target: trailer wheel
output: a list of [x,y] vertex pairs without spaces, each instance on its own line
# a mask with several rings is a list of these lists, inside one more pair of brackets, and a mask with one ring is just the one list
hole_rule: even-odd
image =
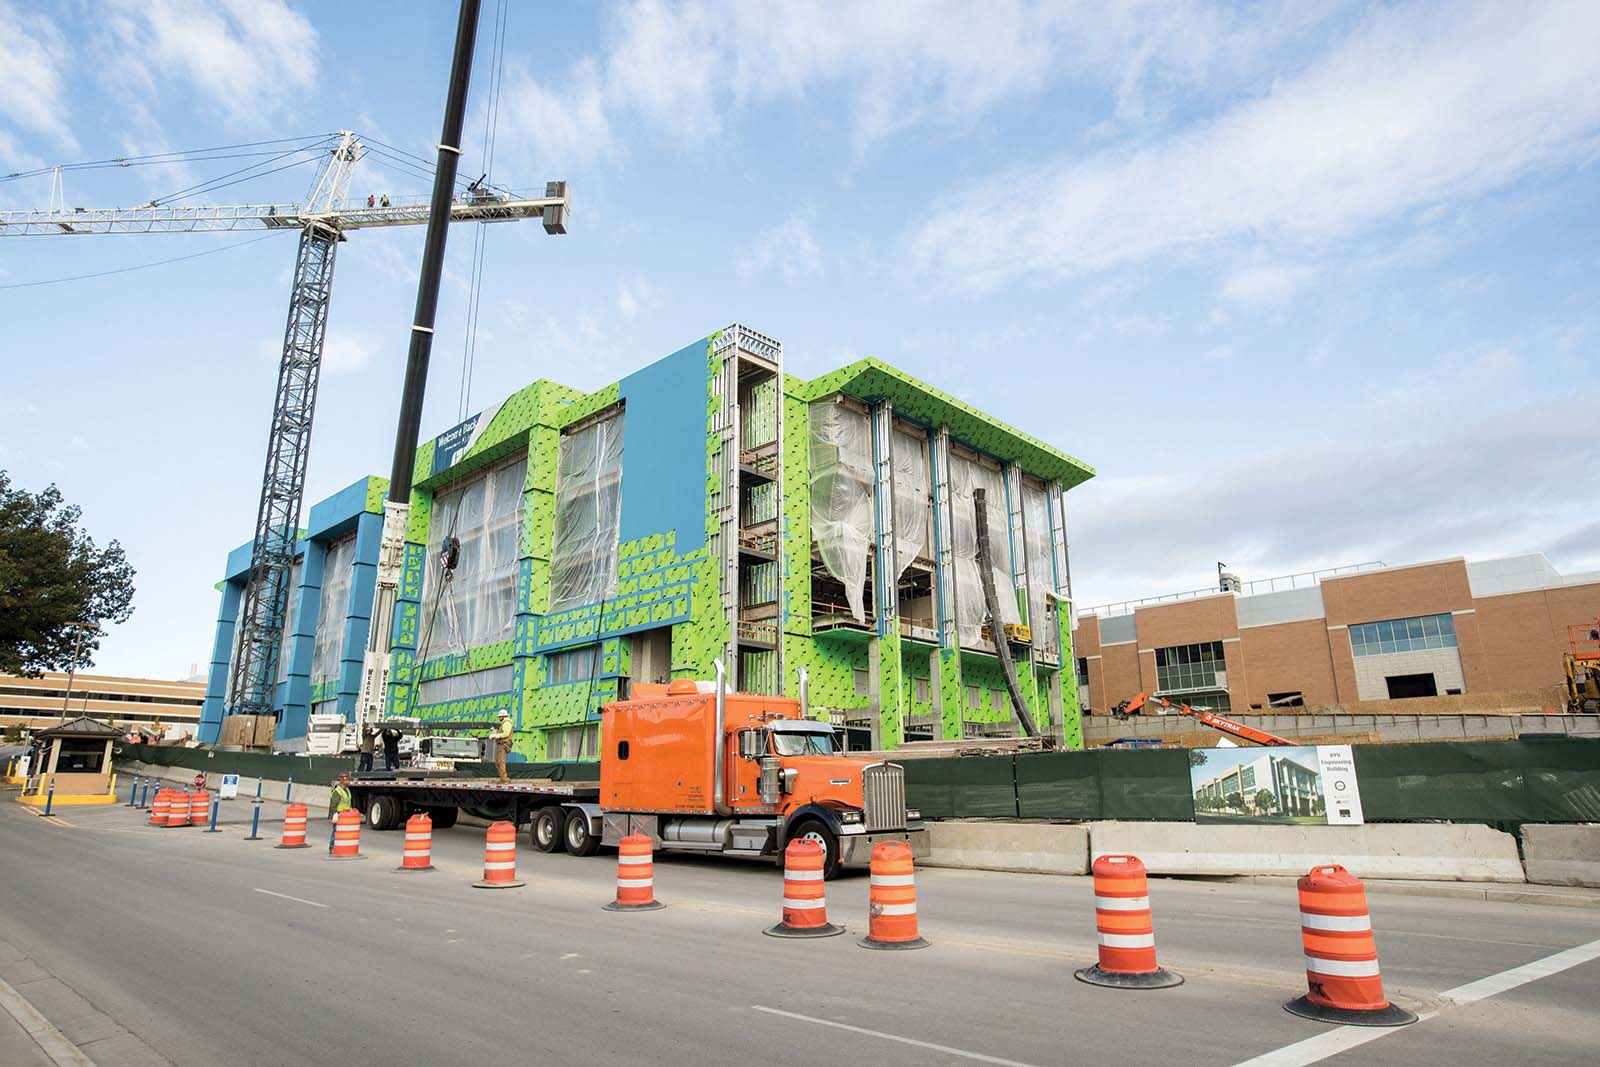
[[534,850],[545,853],[554,853],[562,851],[564,846],[564,811],[558,806],[548,806],[538,810],[532,818],[530,832],[530,841]]
[[600,840],[592,832],[589,817],[585,812],[576,809],[566,814],[564,843],[567,851],[574,856],[591,856],[600,848]]
[[393,830],[399,823],[400,805],[394,798],[377,794],[369,800],[366,813],[367,824],[372,830],[382,831]]
[[842,868],[838,838],[818,819],[806,819],[796,826],[788,840],[811,840],[821,845],[824,851],[824,878],[830,880],[836,877]]
[[453,806],[436,806],[426,809],[431,821],[433,829],[448,829],[456,825],[459,810]]

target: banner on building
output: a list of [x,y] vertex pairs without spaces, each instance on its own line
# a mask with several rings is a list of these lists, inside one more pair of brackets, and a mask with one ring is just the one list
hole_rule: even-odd
[[472,416],[434,438],[434,448],[430,474],[438,474],[452,466],[458,457],[473,447],[493,420],[501,405],[497,403],[482,412]]
[[1259,823],[1313,825],[1361,825],[1363,816],[1352,750],[1349,745],[1189,749],[1191,786],[1197,822]]

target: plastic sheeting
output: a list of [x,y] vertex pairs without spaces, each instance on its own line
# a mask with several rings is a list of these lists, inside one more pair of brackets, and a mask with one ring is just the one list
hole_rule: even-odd
[[623,413],[619,413],[561,437],[556,488],[556,510],[551,569],[551,609],[552,613],[609,599],[615,595],[617,584],[623,445]]
[[851,613],[857,622],[865,622],[864,587],[869,549],[874,536],[870,417],[833,400],[811,404],[809,415],[811,526],[823,565],[829,573],[843,584]]
[[[422,607],[421,657],[425,660],[446,652],[458,652],[511,637],[514,623],[520,524],[527,457],[521,457],[434,493],[430,522]],[[445,539],[453,535],[461,543],[457,566],[449,582],[444,582],[440,559]]]
[[355,536],[351,535],[332,542],[326,547],[310,677],[311,684],[315,686],[338,678],[343,652],[343,640],[346,629],[355,545]]
[[298,619],[299,589],[303,571],[303,559],[297,558],[291,567],[276,672],[276,683],[284,683],[288,677],[293,635]]
[[961,646],[982,647],[981,627],[986,616],[981,574],[977,563],[977,531],[974,493],[979,487],[985,489],[985,507],[991,552],[991,565],[1002,622],[1021,622],[1009,562],[1008,520],[1003,479],[999,471],[952,452],[950,459],[950,478],[952,519],[951,544],[955,575],[958,638]]
[[1022,488],[1025,557],[1027,571],[1029,623],[1035,649],[1053,654],[1058,653],[1059,636],[1049,611],[1049,594],[1054,588],[1048,501],[1044,487],[1023,478]]
[[894,467],[894,537],[898,567],[897,578],[904,573],[911,563],[930,546],[930,505],[928,442],[925,434],[912,432],[898,428],[894,430],[892,443]]

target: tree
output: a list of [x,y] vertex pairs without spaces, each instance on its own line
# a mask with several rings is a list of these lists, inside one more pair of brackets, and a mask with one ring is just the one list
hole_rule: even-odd
[[1256,810],[1263,813],[1268,812],[1277,806],[1277,797],[1270,789],[1262,788],[1255,794],[1254,805]]
[[1190,767],[1200,767],[1206,764],[1208,757],[1204,749],[1193,748],[1188,750],[1189,763]]
[[[81,510],[66,504],[54,484],[36,494],[12,488],[8,473],[0,469],[0,672],[26,676],[91,663],[106,624],[126,622],[132,612],[134,572],[116,539],[100,549],[80,526]],[[75,644],[78,648],[77,663],[72,663]]]
[[1225,798],[1225,807],[1230,810],[1242,811],[1242,798],[1240,793],[1236,792],[1229,792]]

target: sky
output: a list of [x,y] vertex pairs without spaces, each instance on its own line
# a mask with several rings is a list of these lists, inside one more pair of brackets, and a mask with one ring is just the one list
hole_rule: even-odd
[[[1565,572],[1600,569],[1600,91],[1600,6],[1590,2],[1472,3],[901,2],[508,4],[485,0],[461,173],[519,190],[566,178],[575,201],[569,235],[551,238],[535,223],[452,230],[423,427],[425,438],[540,376],[591,390],[736,320],[783,341],[788,371],[810,377],[866,355],[886,360],[1095,466],[1097,477],[1067,495],[1074,595],[1079,606],[1206,587],[1220,560],[1246,580],[1345,564],[1545,552]],[[58,484],[98,541],[120,540],[138,571],[135,615],[101,643],[97,670],[172,678],[209,659],[224,556],[251,531],[295,248],[293,235],[216,234],[0,238],[0,465],[24,488]],[[48,206],[50,176],[2,177],[56,164],[324,135],[342,128],[431,161],[442,114],[456,14],[448,2],[311,4],[266,0],[0,0],[0,210]],[[388,466],[423,234],[418,227],[353,233],[339,250],[307,489],[310,502]],[[65,171],[65,204],[279,203],[303,199],[312,176],[304,165],[194,197],[170,196],[258,159]],[[374,153],[359,164],[353,193],[424,194],[428,176]],[[463,370],[477,239],[483,258],[471,387]],[[146,270],[37,284],[184,257]]]

